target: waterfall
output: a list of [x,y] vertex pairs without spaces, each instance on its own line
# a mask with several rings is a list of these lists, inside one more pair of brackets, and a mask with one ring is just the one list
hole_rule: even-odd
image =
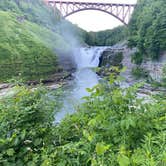
[[77,49],[75,50],[74,59],[75,57],[75,62],[77,66],[77,71],[73,74],[74,76],[74,80],[72,80],[71,85],[71,86],[64,90],[63,105],[61,112],[57,113],[55,116],[55,122],[59,122],[63,119],[66,114],[70,114],[74,113],[77,109],[75,108],[82,102],[84,102],[82,98],[82,97],[90,95],[89,94],[86,90],[86,88],[91,88],[97,84],[98,84],[99,76],[90,68],[97,67],[99,64],[99,59],[101,55],[101,53],[108,47],[83,47],[85,48]]
[[75,58],[75,61],[77,65],[77,68],[78,70],[84,68],[90,68],[97,67],[99,64],[99,59],[101,55],[101,53],[107,48],[105,47],[82,47],[84,48],[80,48],[80,49],[76,51],[78,52],[74,54]]

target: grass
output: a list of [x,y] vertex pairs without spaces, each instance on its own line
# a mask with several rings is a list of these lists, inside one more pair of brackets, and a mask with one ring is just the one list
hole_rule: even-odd
[[28,73],[28,79],[32,75],[46,75],[55,71],[58,67],[57,62],[57,58],[53,49],[60,48],[62,44],[64,48],[67,48],[67,45],[61,36],[46,28],[32,22],[26,20],[22,23],[17,20],[16,15],[10,12],[0,11],[0,20],[1,18],[0,27],[1,25],[0,32],[0,81],[2,81],[17,75],[27,76]]

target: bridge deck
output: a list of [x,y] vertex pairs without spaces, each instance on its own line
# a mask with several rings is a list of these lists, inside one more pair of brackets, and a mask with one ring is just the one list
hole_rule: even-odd
[[60,11],[63,17],[67,17],[71,15],[80,11],[87,10],[96,10],[104,12],[111,15],[116,18],[120,21],[125,25],[127,25],[131,16],[132,13],[136,5],[136,4],[118,3],[114,3],[96,2],[86,2],[82,0],[80,1],[68,0],[70,1],[60,0],[45,0],[46,3],[52,5],[50,6],[54,7]]
[[103,3],[99,2],[95,3],[97,2],[85,2],[79,1],[81,2],[75,1],[62,1],[58,0],[60,1],[56,0],[47,0],[49,4],[50,3],[55,3],[70,4],[75,4],[75,5],[79,4],[83,4],[88,5],[86,4],[93,5],[104,5],[119,6],[132,6],[132,7],[136,6],[136,4],[132,4],[122,3],[105,3],[101,2]]

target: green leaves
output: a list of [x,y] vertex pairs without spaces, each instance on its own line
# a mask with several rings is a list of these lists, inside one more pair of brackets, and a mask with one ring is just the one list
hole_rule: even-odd
[[103,45],[111,46],[119,42],[120,41],[124,40],[127,36],[127,34],[128,32],[126,27],[124,26],[120,26],[118,27],[117,27],[111,30],[108,30],[96,32],[88,32],[86,38],[85,42],[89,45],[94,46],[105,46]]
[[54,127],[50,127],[53,122],[54,118],[55,101],[51,101],[53,100],[47,96],[48,91],[44,88],[40,87],[32,91],[32,90],[26,87],[16,87],[13,95],[5,98],[0,99],[0,123],[4,125],[0,127],[0,165],[8,162],[12,165],[13,163],[17,165],[35,165],[41,160],[41,153],[45,150],[44,146],[50,147],[53,143],[52,136],[52,131]]
[[119,155],[117,159],[120,166],[129,166],[130,165],[130,161],[128,157],[124,155]]
[[87,130],[83,130],[83,136],[89,140],[91,142],[93,139],[93,135],[88,132]]
[[99,84],[90,90],[91,95],[86,98],[85,102],[76,113],[66,117],[59,125],[53,125],[55,105],[53,103],[57,100],[53,100],[46,94],[48,93],[44,88],[40,87],[33,91],[25,87],[18,87],[13,96],[0,100],[0,123],[2,124],[0,127],[0,166],[2,164],[33,165],[47,165],[51,166],[58,165],[70,165],[68,166],[78,165],[83,166],[88,165],[92,165],[96,166],[100,165],[105,166],[109,165],[113,166],[148,165],[165,165],[166,144],[165,123],[166,101],[164,96],[156,96],[152,103],[143,103],[144,99],[137,99],[136,94],[137,90],[142,84],[135,85],[126,89],[122,89],[113,83],[105,82],[103,84]]
[[122,123],[120,125],[123,131],[125,128],[127,130],[131,127],[135,128],[136,126],[136,118],[134,118],[134,116],[127,115],[129,116],[125,117],[124,116],[124,120],[122,119],[120,123]]
[[109,149],[110,145],[106,145],[102,142],[98,143],[96,145],[96,153],[99,155],[104,155],[105,152]]
[[13,148],[11,148],[6,151],[6,152],[8,156],[13,156],[15,152]]

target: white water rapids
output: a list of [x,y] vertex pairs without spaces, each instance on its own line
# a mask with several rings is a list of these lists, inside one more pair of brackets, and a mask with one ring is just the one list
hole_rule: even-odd
[[86,48],[82,48],[76,51],[75,56],[74,54],[76,65],[77,63],[77,70],[74,74],[74,79],[71,83],[71,84],[70,88],[66,89],[66,91],[64,91],[63,104],[62,110],[56,114],[55,118],[55,122],[60,122],[62,118],[63,119],[65,115],[73,113],[76,111],[76,107],[83,101],[82,97],[90,95],[89,94],[86,90],[86,88],[91,88],[97,84],[98,84],[99,76],[90,68],[97,67],[99,64],[99,59],[101,55],[101,54],[107,47],[88,47]]

